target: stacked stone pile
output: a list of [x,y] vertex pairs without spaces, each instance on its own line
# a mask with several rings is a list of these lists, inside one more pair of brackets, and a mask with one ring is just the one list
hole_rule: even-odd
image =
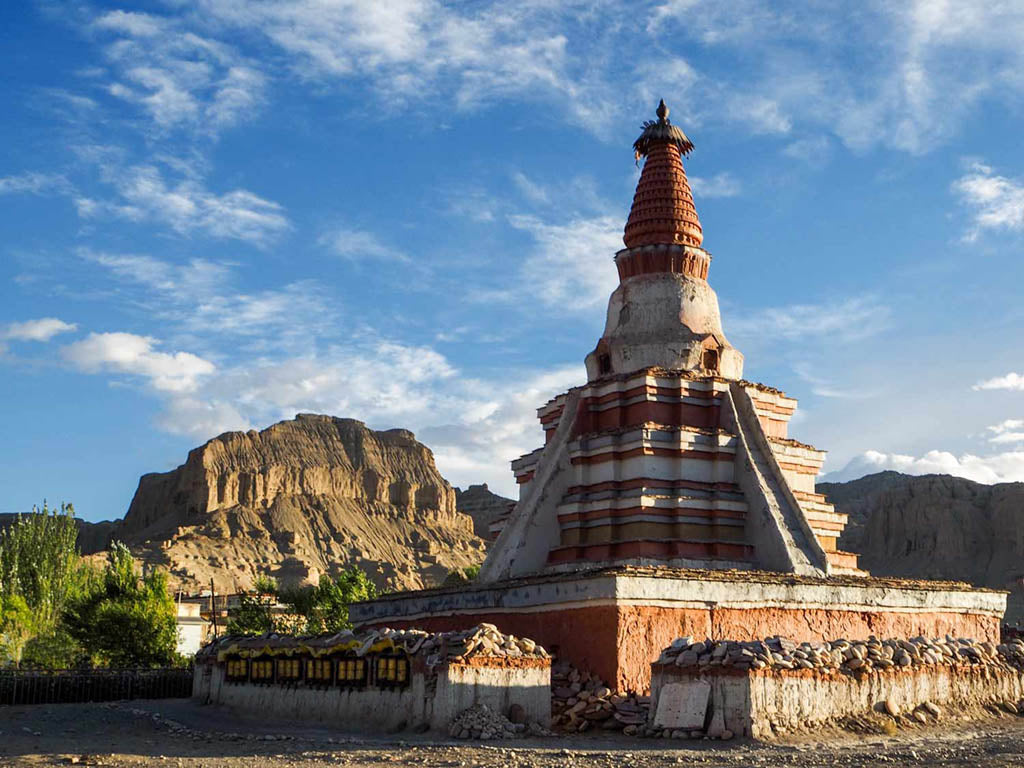
[[759,641],[695,641],[689,637],[679,638],[663,651],[655,664],[700,670],[725,667],[747,670],[771,669],[776,670],[826,669],[848,674],[862,674],[870,670],[942,665],[950,666],[973,665],[1001,666],[1024,670],[1024,639],[1016,639],[996,645],[986,641],[947,637],[928,640],[922,637],[879,640],[873,636],[863,642],[839,639],[828,642],[798,642],[778,636]]
[[211,642],[197,654],[197,660],[212,656],[235,654],[245,657],[252,655],[292,655],[300,653],[322,656],[335,652],[352,652],[361,657],[373,652],[392,649],[403,650],[411,656],[424,656],[428,666],[464,661],[479,656],[513,659],[548,659],[549,655],[542,646],[531,640],[501,633],[493,624],[484,623],[466,630],[432,633],[417,629],[374,629],[356,632],[348,630],[328,635],[298,637],[269,633],[253,637],[227,636]]
[[477,704],[461,712],[452,722],[449,727],[449,734],[452,738],[488,740],[514,737],[523,734],[526,730],[527,725],[513,723],[506,717],[492,710],[485,704]]
[[651,697],[613,691],[596,675],[583,673],[567,662],[561,661],[553,664],[551,674],[552,696],[552,726],[564,731],[582,732],[591,729],[622,731],[628,734],[636,733],[647,722]]
[[507,718],[484,704],[477,704],[461,712],[449,725],[449,735],[453,738],[486,740],[515,738],[527,736],[551,736],[551,732],[539,723],[526,721],[525,714],[520,706],[513,705]]
[[[417,630],[405,630],[406,634],[417,631],[422,637],[422,646],[415,642],[410,653],[418,652],[428,654],[427,659],[429,665],[442,662],[461,662],[478,655],[512,659],[547,659],[549,655],[544,648],[532,640],[502,633],[492,624],[484,623],[467,630],[441,633],[431,635]],[[391,630],[381,630],[386,633]]]

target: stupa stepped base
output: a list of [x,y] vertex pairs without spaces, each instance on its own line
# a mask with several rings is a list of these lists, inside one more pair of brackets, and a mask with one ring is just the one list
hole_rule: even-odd
[[351,606],[350,617],[358,627],[420,627],[434,632],[467,627],[483,622],[495,624],[502,632],[533,638],[557,657],[597,674],[618,690],[644,691],[650,686],[650,665],[664,647],[681,635],[742,640],[778,635],[814,640],[844,638],[939,636],[949,634],[997,643],[1007,593],[975,588],[963,583],[901,580],[834,575],[826,578],[747,570],[695,570],[633,566],[545,574],[466,587],[399,593]]
[[657,564],[672,567],[769,570],[807,575],[868,575],[857,567],[857,555],[838,550],[838,541],[847,519],[814,489],[826,452],[787,437],[788,422],[796,408],[796,401],[773,387],[686,371],[649,368],[622,375],[604,377],[554,398],[537,412],[546,433],[546,445],[512,462],[520,489],[520,501],[511,513],[490,527],[498,537],[480,576],[483,581],[498,581],[538,572],[613,565]]

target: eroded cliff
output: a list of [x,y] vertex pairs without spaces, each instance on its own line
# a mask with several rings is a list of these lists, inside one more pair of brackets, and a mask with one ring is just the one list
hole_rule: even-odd
[[485,543],[473,533],[473,519],[456,510],[455,491],[436,469],[431,451],[406,430],[372,431],[359,421],[312,414],[302,414],[261,431],[226,433],[191,451],[185,463],[171,472],[143,475],[124,521],[118,524],[112,536],[125,540],[142,561],[169,569],[173,580],[188,590],[208,587],[212,577],[219,592],[249,588],[257,576],[264,573],[285,582],[317,581],[320,575],[351,564],[360,565],[382,588],[407,589],[439,584],[449,571],[482,562]]
[[849,515],[849,522],[839,541],[840,549],[860,553],[860,564],[874,575],[964,581],[980,586],[1011,590],[1006,617],[1011,621],[1024,620],[1024,592],[1020,583],[1024,578],[1024,482],[986,485],[946,475],[907,476],[896,472],[882,472],[844,483],[819,483],[818,492],[826,494],[838,510]]
[[500,517],[508,514],[515,505],[516,501],[501,496],[490,491],[487,484],[483,483],[479,485],[471,485],[464,491],[456,487],[456,502],[458,510],[467,514],[473,519],[473,524],[476,535],[486,539],[490,539],[489,528],[490,524]]

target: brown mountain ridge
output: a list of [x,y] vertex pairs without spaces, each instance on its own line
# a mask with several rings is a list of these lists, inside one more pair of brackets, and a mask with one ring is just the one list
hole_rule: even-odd
[[860,564],[874,575],[966,581],[978,586],[1010,590],[1006,618],[1012,622],[1024,619],[1024,482],[987,485],[948,475],[910,476],[887,470],[844,483],[820,483],[817,487],[840,511],[849,515],[849,522],[839,541],[840,549],[860,553]]
[[101,537],[83,534],[80,541],[84,551],[106,546],[111,539],[122,539],[145,564],[167,568],[175,585],[189,591],[209,588],[211,577],[220,593],[250,588],[258,575],[269,575],[284,583],[316,582],[320,575],[358,564],[383,589],[411,589],[439,584],[449,572],[482,562],[486,543],[473,532],[473,518],[456,510],[456,491],[438,472],[431,451],[406,430],[373,431],[360,421],[313,414],[301,414],[260,431],[227,432],[190,451],[184,464],[169,472],[143,475],[124,520],[109,525]]

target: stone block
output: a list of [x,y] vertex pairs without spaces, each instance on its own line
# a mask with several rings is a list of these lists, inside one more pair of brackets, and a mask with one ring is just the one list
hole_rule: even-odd
[[686,682],[667,684],[661,689],[654,721],[655,728],[664,729],[683,729],[688,730],[703,729],[711,691],[711,684],[702,680],[695,680]]

